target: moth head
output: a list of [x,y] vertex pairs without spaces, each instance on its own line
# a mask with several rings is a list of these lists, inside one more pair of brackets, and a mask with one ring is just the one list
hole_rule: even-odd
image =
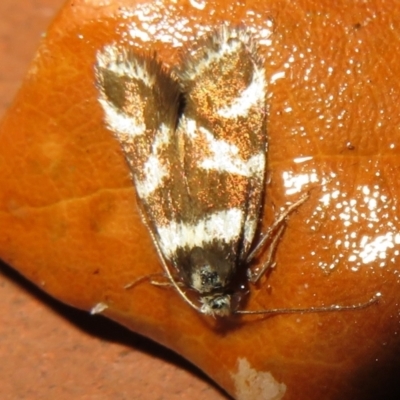
[[231,303],[231,295],[227,294],[214,294],[216,295],[205,296],[199,297],[202,304],[200,308],[201,313],[211,316],[216,317],[214,316],[223,317],[228,316],[232,314]]
[[199,300],[201,303],[200,312],[206,315],[223,317],[230,315],[232,311],[231,296],[228,292],[228,287],[230,283],[233,270],[233,264],[224,256],[225,252],[220,249],[211,246],[207,248],[199,247],[195,247],[190,251],[189,266],[187,276],[188,283],[199,295]]

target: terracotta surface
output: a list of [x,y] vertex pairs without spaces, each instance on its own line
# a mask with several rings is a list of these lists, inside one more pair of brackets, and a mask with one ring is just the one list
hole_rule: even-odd
[[[399,368],[399,289],[398,269],[400,245],[398,211],[400,188],[399,102],[400,46],[398,27],[400,12],[391,2],[348,3],[333,6],[330,1],[251,1],[227,4],[223,1],[132,2],[122,0],[107,6],[102,2],[74,1],[67,4],[50,29],[34,60],[22,88],[0,127],[0,257],[50,294],[71,305],[88,311],[97,304],[107,304],[103,314],[169,347],[188,358],[238,399],[355,399],[398,398],[396,379]],[[112,41],[130,42],[139,49],[156,50],[167,65],[176,63],[185,38],[198,34],[225,20],[250,26],[261,36],[272,22],[270,41],[264,44],[270,95],[268,104],[269,170],[264,226],[272,222],[275,213],[310,189],[310,198],[291,217],[276,255],[277,268],[251,291],[246,309],[317,306],[323,304],[360,304],[381,293],[380,303],[362,310],[349,312],[234,319],[218,322],[195,313],[172,291],[144,283],[126,291],[123,286],[146,274],[160,272],[160,264],[148,234],[139,217],[128,172],[120,148],[104,125],[93,81],[93,66],[96,50]],[[113,361],[91,356],[91,377],[98,368],[114,366]],[[110,382],[110,397],[124,396],[125,384]],[[159,398],[155,388],[168,379],[153,379],[150,390],[141,389],[147,395]],[[145,365],[141,363],[130,373],[131,364],[121,367],[128,381]],[[62,382],[72,382],[70,388],[79,387],[79,380],[61,375]],[[85,383],[84,363],[73,363],[84,370],[77,374]],[[173,398],[173,391],[162,387],[165,398]],[[209,394],[192,394],[192,398],[211,398]],[[177,381],[172,385],[175,389],[187,386]],[[102,378],[90,388],[105,385]]]
[[[64,305],[46,295],[0,261],[0,295],[2,302],[0,317],[0,379],[0,396],[1,400],[38,399],[57,399],[63,400],[79,399],[95,400],[149,399],[224,399],[228,398],[210,380],[190,364],[175,353],[102,317],[94,316]],[[4,114],[13,99],[41,38],[51,20],[62,4],[61,0],[36,1],[14,0],[0,0],[0,117]]]

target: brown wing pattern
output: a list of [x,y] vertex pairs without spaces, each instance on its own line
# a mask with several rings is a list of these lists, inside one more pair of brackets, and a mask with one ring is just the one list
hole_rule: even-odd
[[166,71],[154,58],[140,55],[114,45],[107,46],[97,54],[96,78],[106,122],[120,143],[131,170],[137,193],[144,216],[165,258],[175,263],[175,254],[180,249],[191,249],[217,241],[229,247],[238,261],[243,260],[251,245],[259,219],[260,205],[264,187],[266,156],[265,106],[266,86],[264,67],[251,36],[245,29],[222,27],[201,40],[184,55],[180,66],[172,72]]

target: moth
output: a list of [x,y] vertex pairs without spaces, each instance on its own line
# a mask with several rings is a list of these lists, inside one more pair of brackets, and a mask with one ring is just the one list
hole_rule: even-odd
[[[254,243],[261,215],[266,176],[267,154],[266,106],[267,86],[264,62],[255,40],[247,29],[223,25],[198,41],[184,52],[180,64],[171,70],[166,67],[153,56],[140,54],[129,48],[111,44],[98,51],[95,67],[96,83],[107,126],[119,142],[131,172],[141,212],[158,252],[166,275],[170,283],[188,304],[203,314],[221,317],[254,311],[238,310],[233,283],[244,269],[249,271],[248,280],[256,282],[268,267],[268,262],[256,273],[250,269],[251,262],[267,241],[271,242],[270,256],[282,233],[285,218],[307,198],[303,197],[277,219],[266,235]],[[298,312],[312,309],[265,310],[260,312]]]

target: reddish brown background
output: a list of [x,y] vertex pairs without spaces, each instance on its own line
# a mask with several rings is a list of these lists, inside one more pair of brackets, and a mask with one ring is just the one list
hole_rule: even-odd
[[[227,398],[211,381],[180,357],[149,340],[143,338],[102,317],[93,317],[85,313],[65,306],[49,297],[22,278],[15,272],[0,262],[0,297],[2,303],[0,317],[0,394],[1,400],[30,399],[94,399],[98,400],[113,399],[117,400],[128,399],[207,399],[214,400]],[[34,54],[41,37],[52,18],[63,4],[63,0],[0,0],[0,119],[11,102]]]

